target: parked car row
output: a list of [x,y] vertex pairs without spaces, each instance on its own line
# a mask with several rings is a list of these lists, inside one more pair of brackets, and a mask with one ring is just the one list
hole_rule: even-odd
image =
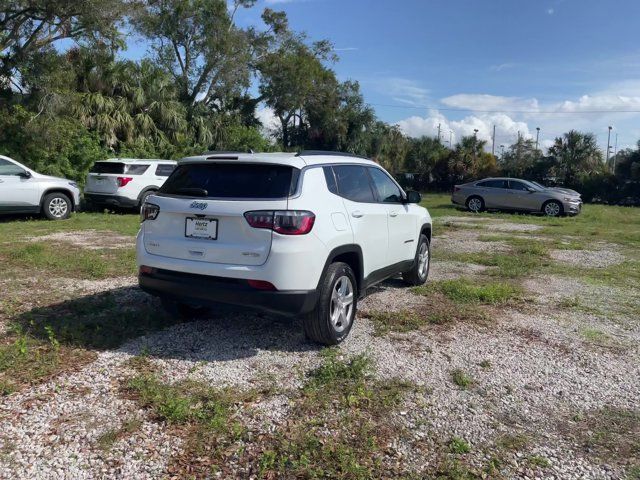
[[[8,157],[0,155],[0,213],[31,214],[41,214],[52,220],[66,219],[74,211],[80,208],[80,189],[76,182],[63,178],[40,174],[33,170]],[[119,158],[96,162],[88,175],[83,195],[88,208],[120,207],[127,208],[140,208],[148,196],[158,191],[175,168],[178,162],[167,160],[155,160],[123,159]]]
[[486,210],[507,210],[542,213],[548,216],[573,215],[580,213],[583,204],[579,193],[573,190],[555,187],[546,187],[538,183],[521,179],[505,178],[487,178],[485,179],[454,186],[451,200],[454,204],[465,207],[472,212],[480,212]]

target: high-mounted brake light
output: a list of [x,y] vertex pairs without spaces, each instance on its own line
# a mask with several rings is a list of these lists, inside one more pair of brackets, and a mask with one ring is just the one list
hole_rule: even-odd
[[123,187],[133,180],[133,178],[131,177],[117,177],[118,187]]
[[284,235],[303,235],[309,233],[312,229],[315,222],[315,214],[308,211],[286,210],[282,211],[250,211],[243,214],[251,227],[258,228],[269,229]]

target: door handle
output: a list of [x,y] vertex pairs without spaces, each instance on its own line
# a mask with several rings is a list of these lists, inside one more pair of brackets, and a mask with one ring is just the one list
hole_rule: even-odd
[[358,210],[354,211],[350,214],[355,218],[360,218],[364,216],[364,213]]
[[398,213],[397,211],[393,211],[389,213],[389,216],[394,217],[395,217],[399,214]]

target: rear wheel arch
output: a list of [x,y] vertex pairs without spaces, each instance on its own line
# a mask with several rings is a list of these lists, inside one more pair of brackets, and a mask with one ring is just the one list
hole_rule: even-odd
[[148,186],[150,187],[145,187],[140,193],[138,196],[138,201],[142,201],[142,200],[149,192],[154,193],[158,191],[160,187],[152,186]]
[[356,277],[358,292],[361,292],[364,281],[363,259],[363,255],[361,247],[355,244],[349,244],[334,248],[327,257],[322,273],[318,282],[318,287],[319,287],[330,265],[337,262],[343,262],[350,266]]

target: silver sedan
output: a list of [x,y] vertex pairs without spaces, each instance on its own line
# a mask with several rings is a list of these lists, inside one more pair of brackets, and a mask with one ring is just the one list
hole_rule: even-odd
[[486,209],[537,212],[550,216],[558,216],[567,214],[574,215],[580,213],[582,206],[581,196],[577,192],[555,188],[547,188],[539,184],[520,179],[504,178],[488,178],[483,180],[475,181],[460,185],[455,185],[452,195],[452,202],[457,205],[464,206],[470,211],[479,212]]

